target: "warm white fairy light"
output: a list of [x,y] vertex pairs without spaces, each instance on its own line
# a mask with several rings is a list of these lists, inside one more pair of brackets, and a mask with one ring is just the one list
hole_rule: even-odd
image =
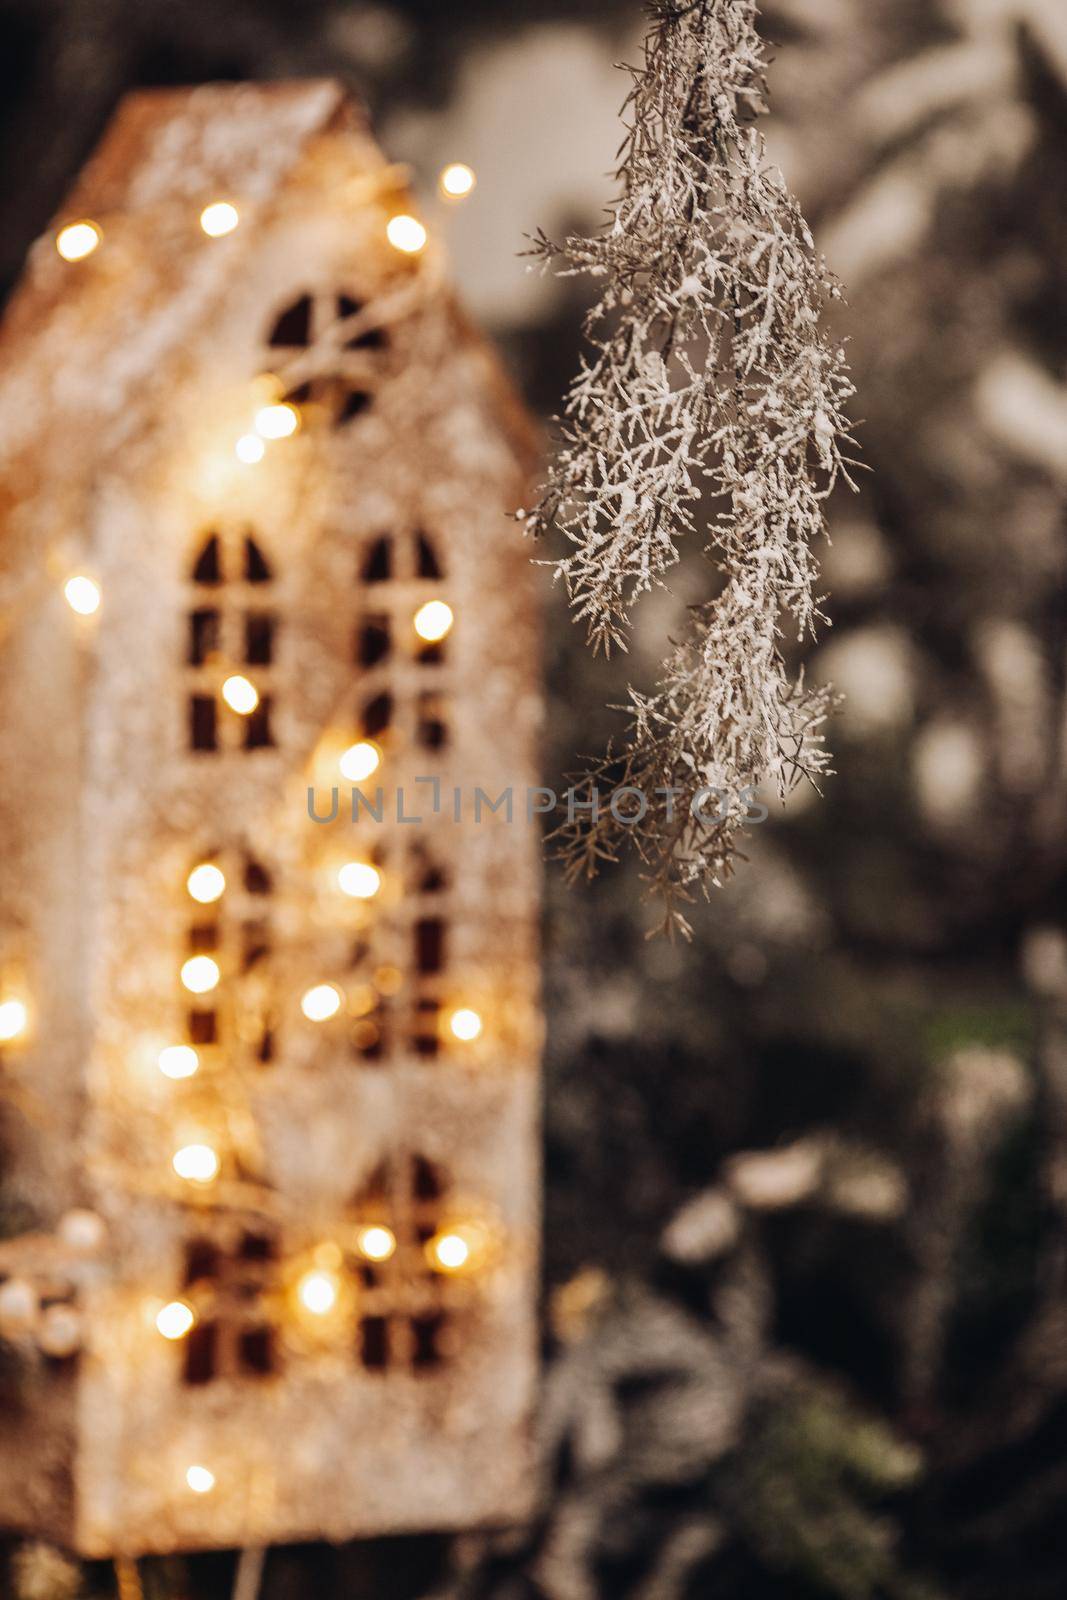
[[234,231],[239,224],[240,218],[238,210],[231,202],[217,201],[206,206],[200,214],[200,225],[204,233],[213,238],[224,236]]
[[213,1148],[205,1144],[195,1143],[183,1147],[176,1151],[172,1159],[172,1165],[177,1175],[187,1181],[205,1184],[212,1182],[218,1174],[220,1167],[219,1157]]
[[200,1464],[193,1464],[187,1469],[185,1477],[188,1486],[194,1493],[201,1494],[209,1493],[215,1486],[216,1482],[215,1475],[206,1467]]
[[160,1053],[158,1060],[159,1069],[163,1075],[172,1080],[180,1080],[194,1076],[199,1068],[199,1058],[197,1052],[192,1046],[182,1044],[165,1047]]
[[64,595],[69,606],[79,615],[88,616],[94,614],[99,608],[101,601],[101,591],[99,585],[90,577],[79,574],[68,579],[64,586]]
[[383,1262],[391,1258],[396,1249],[396,1238],[390,1229],[381,1224],[371,1224],[360,1229],[356,1238],[357,1249],[365,1259],[376,1262]]
[[471,194],[476,185],[476,177],[472,168],[464,162],[453,162],[445,166],[440,173],[439,184],[442,193],[449,199],[464,199]]
[[263,460],[266,448],[263,439],[253,434],[247,434],[240,437],[235,444],[235,453],[240,461],[247,465],[256,464]]
[[155,1319],[156,1328],[163,1337],[169,1341],[176,1341],[185,1337],[193,1328],[197,1319],[193,1308],[183,1301],[172,1301],[161,1308]]
[[283,402],[261,407],[255,417],[255,430],[262,439],[278,440],[290,437],[297,431],[301,416],[295,406],[287,402]]
[[75,1354],[81,1348],[83,1339],[83,1320],[78,1310],[70,1304],[54,1304],[43,1308],[41,1322],[37,1330],[37,1342],[43,1353],[56,1358],[65,1359]]
[[183,965],[181,971],[181,979],[184,986],[191,992],[197,994],[208,993],[216,987],[220,979],[220,968],[214,959],[205,955],[189,957]]
[[20,999],[12,998],[0,1002],[0,1042],[12,1042],[25,1032],[28,1022],[28,1009]]
[[86,258],[95,251],[102,239],[102,231],[96,223],[86,219],[66,225],[61,229],[56,239],[56,248],[61,257],[68,262],[76,262]]
[[236,713],[243,716],[253,713],[259,704],[259,695],[254,685],[242,674],[233,674],[224,681],[221,692],[226,704]]
[[406,254],[417,254],[423,249],[427,241],[427,231],[423,224],[409,214],[398,214],[389,219],[386,231],[389,242],[395,249]]
[[449,1019],[449,1028],[456,1039],[465,1042],[473,1041],[481,1034],[483,1027],[483,1022],[479,1013],[473,1009],[464,1007],[454,1010]]
[[298,1282],[297,1291],[300,1302],[305,1309],[314,1315],[325,1315],[335,1308],[339,1293],[339,1285],[336,1275],[323,1269],[316,1268],[305,1273]]
[[355,861],[346,863],[339,869],[337,877],[339,886],[346,895],[359,899],[369,899],[377,894],[381,886],[381,872],[369,863]]
[[301,999],[301,1011],[311,1021],[324,1021],[335,1015],[341,1007],[342,997],[339,990],[333,984],[320,984],[308,990]]
[[213,863],[200,863],[189,873],[186,883],[187,890],[192,898],[202,904],[209,904],[218,900],[226,889],[226,880],[223,871]]
[[377,769],[381,761],[381,750],[372,740],[362,740],[349,747],[342,755],[339,764],[341,773],[349,782],[358,783],[371,776]]
[[468,1265],[471,1255],[471,1246],[467,1239],[458,1231],[449,1231],[437,1236],[430,1242],[429,1253],[433,1265],[440,1270],[446,1272],[458,1272]]
[[437,642],[445,638],[453,626],[454,617],[451,607],[441,600],[431,600],[420,607],[413,618],[413,625],[418,636],[428,642]]

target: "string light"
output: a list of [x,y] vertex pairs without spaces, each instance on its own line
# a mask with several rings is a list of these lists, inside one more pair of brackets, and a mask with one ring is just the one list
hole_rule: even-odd
[[240,218],[237,208],[229,202],[221,201],[212,203],[205,207],[200,214],[200,225],[204,233],[213,238],[227,235],[237,228]]
[[215,1486],[216,1482],[215,1475],[205,1466],[195,1463],[188,1468],[185,1476],[187,1485],[194,1493],[201,1494],[209,1493]]
[[188,1181],[206,1184],[212,1182],[219,1172],[220,1164],[218,1155],[210,1146],[203,1144],[191,1144],[176,1151],[172,1159],[173,1167],[178,1176]]
[[256,432],[264,439],[279,440],[292,436],[299,426],[300,416],[298,409],[287,401],[262,407],[257,413],[255,419]]
[[259,703],[259,694],[255,687],[247,678],[240,674],[234,674],[227,678],[222,686],[222,696],[229,707],[239,715],[249,715],[254,712]]
[[477,181],[474,171],[466,163],[456,162],[445,166],[439,177],[439,185],[442,192],[448,199],[465,199],[474,189]]
[[352,1042],[356,1048],[365,1051],[372,1049],[376,1046],[380,1038],[380,1030],[376,1024],[369,1020],[364,1019],[357,1022],[352,1032]]
[[87,219],[66,225],[61,229],[56,239],[56,248],[61,257],[68,262],[76,262],[86,258],[94,252],[102,240],[102,232],[98,225]]
[[94,614],[99,608],[101,601],[101,591],[99,585],[92,579],[84,575],[76,575],[69,578],[64,586],[64,594],[69,607],[79,615],[88,616]]
[[468,1265],[471,1255],[471,1246],[467,1239],[458,1231],[450,1231],[432,1238],[428,1248],[431,1264],[443,1272],[452,1273],[461,1271]]
[[381,761],[381,751],[373,741],[363,740],[349,747],[341,756],[339,765],[342,776],[351,782],[357,783],[366,779],[376,771]]
[[336,1275],[321,1269],[314,1269],[305,1273],[299,1282],[297,1290],[299,1300],[306,1310],[315,1315],[326,1315],[336,1306],[339,1288]]
[[220,979],[220,968],[214,959],[205,955],[189,957],[183,965],[181,971],[181,979],[184,986],[194,994],[208,993],[216,987]]
[[481,1034],[483,1027],[482,1019],[478,1012],[469,1008],[460,1008],[452,1012],[449,1021],[449,1026],[455,1038],[463,1042],[471,1042]]
[[64,1242],[80,1253],[94,1253],[103,1246],[107,1235],[106,1224],[98,1214],[87,1208],[72,1208],[61,1217],[57,1226],[57,1234]]
[[196,1323],[196,1315],[192,1307],[182,1301],[174,1301],[162,1307],[156,1318],[156,1327],[160,1334],[169,1341],[178,1341],[189,1333]]
[[349,1010],[352,1015],[358,1017],[366,1016],[375,1010],[378,1004],[378,996],[373,986],[368,983],[361,983],[351,989],[349,993]]
[[15,1040],[25,1031],[28,1021],[28,1011],[26,1005],[18,999],[8,999],[0,1004],[0,1042],[9,1042]]
[[396,1239],[391,1230],[383,1225],[374,1224],[362,1228],[358,1231],[356,1242],[359,1253],[367,1259],[376,1262],[383,1262],[391,1258],[396,1249]]
[[235,453],[241,462],[248,465],[260,463],[265,455],[265,445],[262,439],[253,434],[247,434],[240,437],[235,444]]
[[423,224],[409,214],[397,214],[389,220],[386,231],[389,242],[395,249],[406,254],[417,254],[423,249],[427,241],[427,232]]
[[445,638],[453,624],[454,618],[452,610],[444,601],[433,600],[425,603],[416,613],[413,620],[414,628],[419,637],[428,642],[437,642]]
[[37,1335],[38,1345],[45,1354],[56,1358],[65,1359],[75,1354],[82,1344],[83,1329],[81,1317],[75,1307],[65,1304],[55,1304],[44,1308],[41,1323]]
[[188,1045],[175,1045],[163,1048],[158,1059],[158,1066],[163,1075],[173,1080],[180,1080],[194,1076],[199,1068],[199,1058],[195,1049]]
[[359,899],[369,899],[376,895],[381,885],[381,874],[372,864],[360,862],[349,862],[341,867],[337,875],[339,887],[346,895]]
[[342,997],[338,989],[333,984],[322,984],[313,987],[304,994],[301,1001],[301,1010],[309,1020],[318,1022],[326,1020],[335,1015],[341,1007]]
[[191,897],[202,904],[209,904],[218,900],[226,889],[226,879],[221,869],[213,863],[201,863],[192,870],[187,878],[186,887]]

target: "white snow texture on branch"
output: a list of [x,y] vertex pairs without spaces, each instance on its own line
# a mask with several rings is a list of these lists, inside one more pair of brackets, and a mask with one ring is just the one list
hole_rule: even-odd
[[637,825],[592,816],[563,830],[562,848],[573,869],[591,871],[629,835],[667,898],[669,922],[685,929],[676,903],[720,880],[730,869],[746,805],[710,828],[655,788],[718,788],[732,796],[769,779],[782,797],[798,780],[829,770],[821,733],[830,693],[808,690],[782,658],[782,623],[791,618],[802,640],[820,618],[813,542],[825,531],[824,501],[849,468],[846,405],[852,393],[842,352],[821,328],[825,302],[839,293],[781,176],[768,166],[756,118],[766,110],[765,63],[755,0],[654,1],[643,66],[632,73],[612,222],[601,235],[554,244],[539,234],[534,252],[565,274],[590,273],[604,285],[585,325],[589,350],[568,393],[556,455],[538,504],[525,516],[529,532],[560,531],[571,548],[555,566],[595,648],[624,647],[633,601],[663,579],[678,559],[678,542],[701,526],[711,530],[706,554],[718,572],[715,598],[694,609],[688,636],[670,650],[659,690],[649,698],[631,691],[632,722],[624,745],[584,780],[590,785],[607,777],[641,787],[651,804]]

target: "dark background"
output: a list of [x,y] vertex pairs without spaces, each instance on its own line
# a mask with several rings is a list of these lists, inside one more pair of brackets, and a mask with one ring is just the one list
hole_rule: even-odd
[[[765,8],[774,51],[772,147],[845,287],[866,474],[861,498],[834,501],[825,569],[834,627],[811,661],[849,697],[831,733],[838,775],[753,832],[750,862],[697,916],[691,945],[645,940],[650,917],[631,866],[569,892],[551,872],[546,929],[549,1014],[542,1512],[523,1533],[271,1551],[264,1595],[466,1600],[1060,1599],[1067,1589],[1067,1037],[1067,726],[1063,477],[1067,474],[1067,16],[1059,0],[792,0]],[[339,73],[368,99],[389,154],[411,161],[432,224],[447,232],[462,294],[500,342],[532,405],[550,414],[577,359],[581,288],[529,277],[518,257],[525,231],[596,225],[608,198],[624,80],[611,61],[636,58],[642,18],[634,0],[456,0],[370,6],[338,0],[0,0],[0,275],[5,293],[126,87],[220,79]],[[700,580],[685,566],[672,596],[652,597],[626,664],[594,665],[558,605],[551,614],[547,782],[596,746],[629,679],[648,687],[662,639]],[[9,1547],[6,1584],[26,1600],[109,1588],[108,1568],[76,1569],[36,1547]],[[228,1593],[232,1555],[143,1564],[146,1591],[174,1597]],[[444,215],[431,198],[438,167],[467,159],[481,179],[472,199]]]

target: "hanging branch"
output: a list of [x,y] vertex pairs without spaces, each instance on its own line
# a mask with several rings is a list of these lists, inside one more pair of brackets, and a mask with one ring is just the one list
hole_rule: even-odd
[[[821,729],[832,697],[792,676],[779,647],[782,624],[789,617],[803,639],[820,619],[813,541],[825,531],[824,501],[848,470],[846,405],[852,391],[842,355],[820,327],[826,300],[839,294],[779,173],[769,168],[755,119],[766,110],[765,63],[755,0],[701,0],[684,6],[653,0],[643,68],[632,71],[613,220],[601,235],[554,244],[538,234],[533,253],[565,274],[590,273],[604,284],[584,328],[591,349],[568,393],[556,455],[539,502],[524,518],[535,535],[554,527],[572,547],[555,566],[594,649],[625,648],[633,601],[664,580],[704,503],[711,541],[705,553],[719,573],[716,598],[693,609],[687,638],[672,646],[659,689],[649,698],[630,691],[631,722],[622,747],[583,780],[588,792],[605,775],[641,789],[649,809],[638,822],[589,813],[560,830],[561,847],[573,870],[592,870],[630,837],[668,900],[668,921],[685,929],[675,904],[728,873],[747,806],[742,790],[770,780],[782,798],[799,779],[828,771]],[[680,797],[706,787],[723,790],[722,817],[709,825],[694,818]]]

